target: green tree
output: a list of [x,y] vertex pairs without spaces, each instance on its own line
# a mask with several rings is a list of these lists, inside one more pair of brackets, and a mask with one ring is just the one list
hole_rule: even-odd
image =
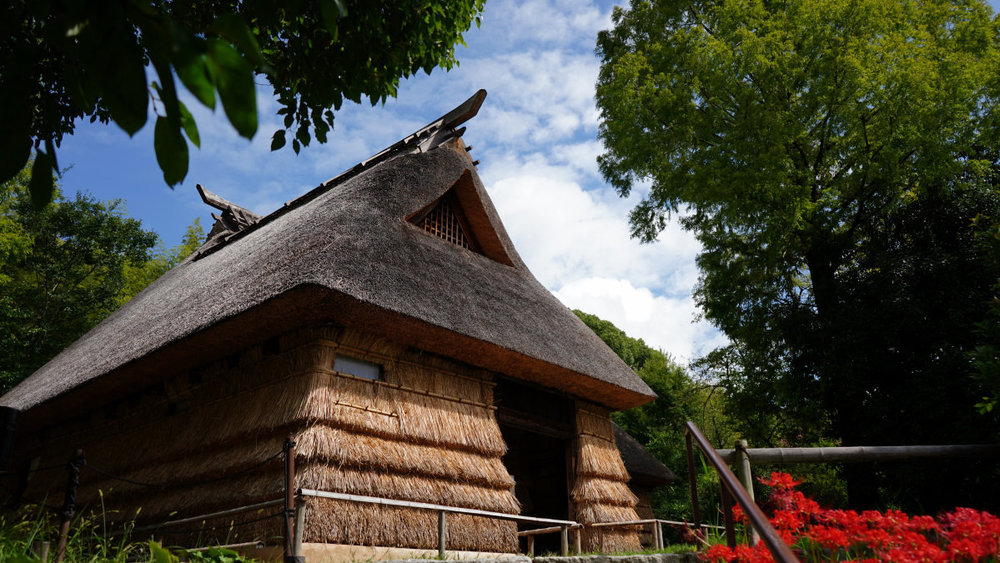
[[[345,99],[357,102],[366,97],[374,104],[396,94],[400,78],[438,67],[455,66],[454,45],[463,43],[462,34],[480,17],[485,0],[410,0],[388,4],[355,0],[252,0],[241,2],[192,0],[83,2],[14,0],[0,6],[0,121],[6,129],[0,140],[0,182],[13,178],[35,152],[31,191],[37,206],[51,200],[57,148],[79,119],[113,121],[131,136],[146,124],[151,101],[155,116],[154,149],[168,186],[182,181],[188,169],[188,141],[199,147],[200,139],[194,118],[178,97],[176,79],[201,103],[214,110],[217,96],[228,119],[239,134],[251,139],[258,128],[254,74],[264,75],[278,99],[278,114],[284,116],[284,128],[273,133],[272,149],[283,147],[289,131],[295,152],[314,139],[324,143],[333,126],[334,114]],[[154,81],[147,79],[147,66],[157,75]]]
[[55,201],[39,210],[32,204],[28,189],[30,175],[26,168],[12,180],[0,184],[0,339],[0,392],[5,392],[30,374],[117,308],[119,295],[126,283],[125,268],[145,263],[157,239],[154,233],[143,230],[139,221],[124,216],[119,202],[101,203],[84,194],[78,194],[70,201],[58,195]]
[[[814,2],[704,0],[687,3],[636,1],[614,13],[614,29],[599,34],[598,52],[602,59],[597,98],[602,115],[600,133],[607,150],[598,160],[605,178],[624,196],[640,181],[651,185],[630,217],[635,236],[653,241],[673,213],[704,245],[698,260],[703,275],[695,296],[707,317],[727,334],[732,344],[709,355],[700,365],[721,377],[733,395],[732,407],[754,442],[810,443],[826,435],[845,444],[959,442],[983,439],[989,429],[968,419],[978,392],[967,357],[998,273],[975,243],[969,221],[982,209],[996,210],[998,29],[984,1],[821,0]],[[852,502],[871,504],[897,480],[898,472],[847,471]],[[945,487],[921,487],[927,509],[942,501]],[[927,482],[933,469],[915,472]]]
[[[717,393],[715,385],[693,380],[688,372],[663,352],[649,347],[643,340],[630,337],[610,322],[575,309],[576,315],[643,379],[658,396],[655,400],[642,406],[612,414],[613,420],[662,462],[679,476],[679,480],[666,490],[657,490],[654,499],[654,511],[662,518],[676,519],[688,517],[690,509],[685,450],[684,425],[688,420],[693,421],[717,447],[732,447],[736,437],[726,415],[721,393]],[[714,480],[714,472],[699,473],[700,495],[703,499],[713,499],[717,494],[717,484]]]

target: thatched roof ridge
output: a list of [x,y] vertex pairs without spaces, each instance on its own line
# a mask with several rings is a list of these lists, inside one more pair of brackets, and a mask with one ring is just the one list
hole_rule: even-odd
[[617,424],[612,423],[615,440],[625,466],[631,477],[631,482],[659,486],[668,484],[679,479],[674,473]]
[[[484,368],[530,379],[621,409],[643,403],[654,395],[649,388],[527,270],[509,239],[460,140],[423,153],[397,156],[336,184],[323,184],[300,205],[287,207],[206,254],[183,261],[1,399],[0,405],[27,410],[86,384],[91,386],[112,372],[132,369],[131,378],[143,377],[137,367],[151,355],[195,341],[205,350],[206,334],[219,333],[253,312],[286,325],[324,320],[369,331]],[[496,247],[513,265],[507,265],[432,236],[403,219],[447,192],[463,176],[472,180],[470,189],[481,208],[469,214],[478,217],[474,230],[492,230]],[[265,333],[271,325],[258,322],[253,327],[255,337]],[[308,294],[316,303],[300,303],[287,296]],[[291,307],[306,314],[285,314]]]

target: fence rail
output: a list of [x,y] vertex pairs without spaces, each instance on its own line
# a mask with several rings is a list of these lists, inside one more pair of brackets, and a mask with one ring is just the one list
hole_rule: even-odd
[[[929,445],[883,446],[815,447],[787,448],[748,448],[744,450],[752,463],[789,464],[820,462],[834,462],[843,463],[877,461],[905,461],[923,459],[964,458],[983,458],[1000,457],[1000,444],[975,444],[973,445]],[[726,462],[733,465],[738,459],[742,449],[717,449],[717,453]]]
[[[298,489],[297,494],[301,498],[314,497],[373,504],[438,511],[438,553],[441,558],[445,557],[447,523],[445,513],[451,513],[478,516],[511,521],[550,525],[545,532],[540,531],[535,533],[545,533],[559,531],[561,535],[561,554],[567,557],[569,553],[569,529],[581,528],[582,524],[574,521],[516,515],[505,513],[419,502],[408,501],[309,489]],[[533,533],[529,542],[529,548],[533,543]],[[579,535],[577,541],[577,551],[579,554]]]

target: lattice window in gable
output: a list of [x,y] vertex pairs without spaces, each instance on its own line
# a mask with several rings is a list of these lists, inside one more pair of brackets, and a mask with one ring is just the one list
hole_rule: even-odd
[[432,209],[426,215],[423,220],[423,227],[425,231],[438,237],[468,249],[472,249],[462,225],[462,222],[455,211],[450,198],[444,198]]

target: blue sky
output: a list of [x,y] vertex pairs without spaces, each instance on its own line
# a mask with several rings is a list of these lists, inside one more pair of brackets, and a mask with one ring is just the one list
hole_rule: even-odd
[[73,166],[60,181],[65,194],[86,190],[101,200],[124,199],[128,213],[159,234],[167,246],[178,243],[186,227],[198,216],[206,229],[211,226],[210,209],[202,203],[193,186],[198,183],[236,203],[265,214],[373,154],[457,105],[481,87],[489,92],[479,116],[467,124],[466,143],[474,146],[473,156],[481,161],[479,172],[519,252],[537,278],[566,304],[608,319],[630,334],[686,363],[724,341],[717,331],[699,319],[690,293],[699,276],[694,261],[699,248],[692,236],[671,224],[655,244],[641,244],[629,238],[627,216],[638,195],[623,201],[601,178],[595,162],[602,149],[597,137],[598,116],[593,93],[600,63],[593,52],[597,31],[609,28],[612,3],[577,0],[488,0],[481,27],[466,34],[468,48],[458,47],[459,68],[446,72],[439,70],[404,81],[397,98],[382,106],[348,105],[336,114],[335,130],[326,144],[312,144],[296,156],[289,147],[273,153],[269,150],[270,136],[280,125],[269,90],[263,85],[259,99],[260,130],[252,142],[238,137],[219,110],[214,115],[188,96],[185,102],[197,118],[202,140],[201,150],[192,150],[190,171],[184,183],[171,190],[164,184],[152,148],[152,121],[132,139],[114,125],[80,123],[75,134],[65,139],[59,153],[60,166]]

